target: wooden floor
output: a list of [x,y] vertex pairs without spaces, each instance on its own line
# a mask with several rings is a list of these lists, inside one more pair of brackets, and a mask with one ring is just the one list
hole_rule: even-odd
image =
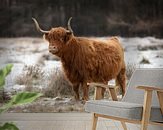
[[[8,122],[12,122],[16,123],[20,130],[91,130],[91,114],[89,113],[8,113],[0,115],[0,122],[3,123],[7,121]],[[121,125],[119,122],[111,120],[105,119],[100,118],[98,123],[97,130],[123,130]],[[130,128],[129,128],[129,130],[134,130]]]

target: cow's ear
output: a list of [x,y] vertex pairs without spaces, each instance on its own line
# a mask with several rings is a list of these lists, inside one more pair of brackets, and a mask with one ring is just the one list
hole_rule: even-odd
[[68,41],[69,41],[73,34],[70,32],[66,32],[65,39],[64,40],[66,44]]
[[50,33],[45,33],[43,36],[44,39],[47,40],[48,40],[48,34]]

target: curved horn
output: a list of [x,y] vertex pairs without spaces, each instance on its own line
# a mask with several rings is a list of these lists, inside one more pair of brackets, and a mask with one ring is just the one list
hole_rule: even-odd
[[37,30],[42,33],[49,33],[49,31],[45,31],[41,29],[36,19],[34,18],[31,19],[34,21],[34,22]]
[[70,17],[67,24],[67,27],[71,34],[72,32],[73,34],[73,31],[70,24],[72,17]]

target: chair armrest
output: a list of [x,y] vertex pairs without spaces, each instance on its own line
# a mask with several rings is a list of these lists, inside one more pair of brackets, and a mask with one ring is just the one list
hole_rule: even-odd
[[90,86],[101,87],[107,89],[114,89],[115,87],[115,85],[108,85],[101,83],[97,83],[91,82],[93,83],[88,83],[86,84]]
[[156,87],[148,86],[139,86],[135,88],[140,89],[142,89],[148,91],[156,91],[163,92],[163,88]]
[[114,85],[108,85],[101,83],[97,83],[91,82],[93,83],[87,83],[87,85],[96,87],[95,91],[96,89],[95,94],[95,100],[98,100],[104,98],[104,94],[103,96],[104,92],[103,89],[106,89],[109,93],[110,91],[110,94],[112,98],[113,101],[118,101],[117,95],[116,92],[116,86]]

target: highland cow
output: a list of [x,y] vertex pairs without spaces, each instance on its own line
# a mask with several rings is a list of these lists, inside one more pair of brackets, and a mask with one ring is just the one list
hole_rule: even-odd
[[89,88],[86,83],[95,82],[107,83],[109,80],[116,79],[117,82],[122,89],[123,96],[125,92],[126,72],[124,58],[124,51],[119,41],[116,37],[113,37],[104,41],[105,40],[99,40],[91,38],[78,37],[74,36],[73,32],[70,25],[71,17],[68,21],[68,25],[67,29],[62,27],[59,27],[53,28],[49,31],[45,31],[40,28],[38,22],[33,18],[34,21],[37,29],[44,34],[44,38],[49,42],[49,52],[59,57],[60,57],[64,71],[65,74],[68,79],[73,85],[73,90],[75,95],[75,99],[78,100],[80,99],[79,94],[79,88],[80,84],[83,90],[83,100],[88,100],[88,94]]

